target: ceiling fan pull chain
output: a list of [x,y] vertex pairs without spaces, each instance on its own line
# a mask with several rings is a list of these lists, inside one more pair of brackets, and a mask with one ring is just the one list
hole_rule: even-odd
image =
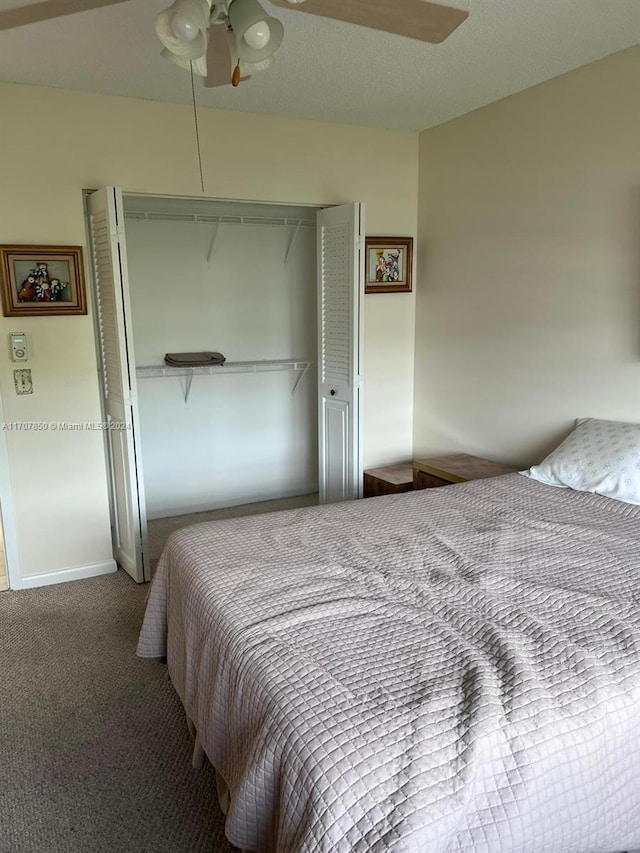
[[193,63],[191,60],[190,65],[190,69],[192,93],[192,99],[194,115],[194,122],[196,142],[197,153],[201,186],[203,194],[205,191],[200,143],[197,110],[194,78]]
[[241,76],[240,61],[239,59],[234,69],[232,74],[232,78],[231,82],[234,87],[238,87],[241,81]]

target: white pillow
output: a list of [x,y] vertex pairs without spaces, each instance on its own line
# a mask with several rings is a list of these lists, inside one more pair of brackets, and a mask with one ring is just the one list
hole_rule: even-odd
[[544,484],[595,493],[632,504],[640,505],[640,424],[601,420],[588,418],[578,420],[576,429],[540,464],[520,473]]

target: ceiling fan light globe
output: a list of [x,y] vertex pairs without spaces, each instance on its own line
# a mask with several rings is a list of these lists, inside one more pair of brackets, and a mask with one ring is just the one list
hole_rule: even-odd
[[260,21],[249,27],[244,33],[243,38],[251,48],[258,50],[265,48],[269,42],[271,37],[271,32],[267,21]]
[[[257,0],[232,0],[229,6],[229,22],[235,38],[235,47],[238,58],[242,61],[251,62],[261,62],[274,54],[281,44],[284,34],[284,28],[281,21],[267,13]],[[249,40],[255,32],[252,28],[256,25],[263,29],[266,23],[269,36],[262,47],[253,47]],[[245,37],[249,32],[249,38]]]
[[273,55],[259,62],[249,62],[241,60],[239,62],[241,73],[243,77],[249,77],[268,69],[275,63],[275,57]]
[[197,57],[192,59],[188,57],[177,55],[166,48],[161,51],[161,56],[183,69],[188,71],[192,69],[196,75],[207,77],[207,67],[206,56]]
[[[207,48],[209,20],[211,15],[209,0],[174,0],[173,4],[158,15],[156,19],[156,33],[161,43],[167,52],[185,61],[197,60],[204,56]],[[164,51],[163,56],[167,55]]]
[[171,20],[171,29],[176,38],[189,42],[193,41],[198,35],[200,30],[196,23],[190,18],[183,14],[175,14]]

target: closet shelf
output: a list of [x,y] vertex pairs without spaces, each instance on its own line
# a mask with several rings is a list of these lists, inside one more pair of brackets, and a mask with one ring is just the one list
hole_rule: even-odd
[[273,217],[254,215],[232,215],[145,211],[127,210],[124,218],[139,221],[173,221],[212,224],[212,230],[206,257],[207,263],[211,263],[217,241],[219,237],[219,230],[221,225],[264,225],[274,227],[284,227],[293,229],[290,235],[284,259],[284,264],[288,261],[301,228],[316,228],[315,218],[283,217]]
[[283,360],[269,360],[226,362],[222,365],[208,365],[188,367],[153,366],[144,366],[136,368],[136,377],[141,378],[186,377],[186,383],[184,397],[185,403],[188,401],[193,375],[206,375],[240,373],[281,372],[300,372],[290,393],[294,394],[301,381],[311,366],[311,361],[281,359]]
[[315,228],[315,218],[281,217],[252,216],[242,215],[194,214],[168,213],[157,213],[141,211],[127,210],[125,214],[125,219],[155,221],[174,221],[215,224],[244,225],[261,225],[287,227],[310,227]]

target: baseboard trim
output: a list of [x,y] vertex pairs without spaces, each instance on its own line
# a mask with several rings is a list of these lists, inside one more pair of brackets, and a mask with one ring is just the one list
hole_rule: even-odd
[[78,567],[60,570],[60,571],[22,577],[21,584],[22,589],[32,588],[94,577],[117,572],[117,563],[113,560],[109,561]]

